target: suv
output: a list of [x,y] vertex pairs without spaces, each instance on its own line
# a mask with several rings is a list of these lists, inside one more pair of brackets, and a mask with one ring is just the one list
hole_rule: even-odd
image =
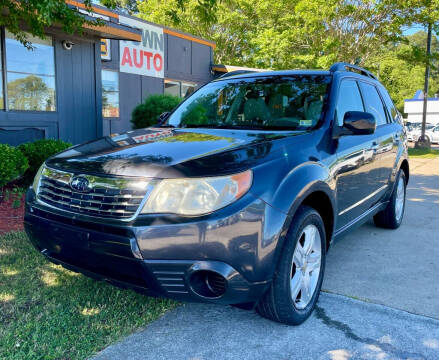
[[75,146],[48,159],[41,167],[26,197],[25,228],[33,245],[50,261],[86,275],[148,294],[186,301],[197,301],[255,307],[260,314],[272,320],[289,324],[300,324],[309,316],[316,304],[323,280],[326,253],[330,245],[344,234],[373,217],[377,226],[394,229],[400,226],[404,214],[406,186],[409,176],[406,135],[400,118],[386,90],[370,72],[352,65],[337,62],[329,71],[282,71],[240,74],[219,78],[202,87],[152,128],[131,131]]

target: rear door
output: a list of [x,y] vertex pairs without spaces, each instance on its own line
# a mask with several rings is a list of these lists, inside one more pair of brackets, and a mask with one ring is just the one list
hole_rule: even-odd
[[[343,136],[338,139],[337,149],[336,184],[337,201],[338,209],[337,230],[348,224],[363,214],[373,203],[378,187],[378,176],[379,169],[376,163],[374,151],[373,147],[376,142],[376,134],[364,135]],[[338,126],[342,126],[344,116],[347,111],[365,111],[363,102],[357,81],[354,79],[347,78],[342,80],[339,88],[335,115]]]
[[374,115],[376,122],[376,138],[373,143],[373,147],[375,159],[377,180],[379,184],[379,189],[381,189],[381,196],[385,193],[384,191],[389,183],[392,170],[396,160],[396,155],[399,141],[397,129],[397,125],[389,120],[385,106],[376,86],[374,84],[360,81],[360,87],[364,102],[366,111]]

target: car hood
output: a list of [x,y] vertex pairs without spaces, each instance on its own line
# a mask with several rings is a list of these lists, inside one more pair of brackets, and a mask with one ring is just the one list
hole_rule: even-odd
[[276,140],[299,135],[304,132],[275,132],[248,130],[210,129],[189,129],[147,128],[106,137],[73,147],[46,160],[47,166],[75,173],[116,176],[135,176],[161,178],[208,176],[227,174],[247,169],[259,163],[274,157],[277,147],[273,145]]

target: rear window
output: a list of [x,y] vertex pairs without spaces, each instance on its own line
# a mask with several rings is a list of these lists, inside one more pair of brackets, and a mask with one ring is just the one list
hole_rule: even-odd
[[382,96],[390,117],[391,122],[396,122],[401,123],[401,121],[399,113],[394,105],[393,101],[392,101],[390,96],[387,91],[383,88],[379,88],[380,92]]
[[383,125],[387,123],[387,118],[385,109],[382,101],[379,95],[375,86],[364,82],[360,82],[360,86],[364,101],[365,105],[366,111],[370,113],[375,116],[377,126]]

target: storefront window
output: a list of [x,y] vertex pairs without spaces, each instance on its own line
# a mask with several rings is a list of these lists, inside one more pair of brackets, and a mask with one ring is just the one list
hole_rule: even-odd
[[196,84],[190,83],[182,83],[181,88],[181,96],[184,98],[189,96],[194,92],[196,88]]
[[28,39],[32,44],[33,50],[26,49],[20,42],[15,39],[13,35],[6,31],[6,61],[7,77],[8,109],[13,110],[44,111],[55,111],[55,74],[54,51],[52,39],[48,38],[44,40],[28,35]]
[[103,117],[119,117],[119,83],[118,72],[114,71],[106,70],[102,70],[102,104],[103,108],[102,111]]
[[[4,108],[4,101],[3,84],[3,76],[2,61],[0,61],[0,110],[3,110]],[[2,57],[2,50],[0,45],[0,60]],[[1,35],[1,31],[0,33]]]
[[167,94],[180,97],[180,82],[169,81],[165,81],[165,87],[164,91],[166,95]]
[[164,93],[167,94],[184,98],[191,95],[195,90],[197,85],[193,83],[182,82],[178,81],[170,80],[165,80],[165,86]]

